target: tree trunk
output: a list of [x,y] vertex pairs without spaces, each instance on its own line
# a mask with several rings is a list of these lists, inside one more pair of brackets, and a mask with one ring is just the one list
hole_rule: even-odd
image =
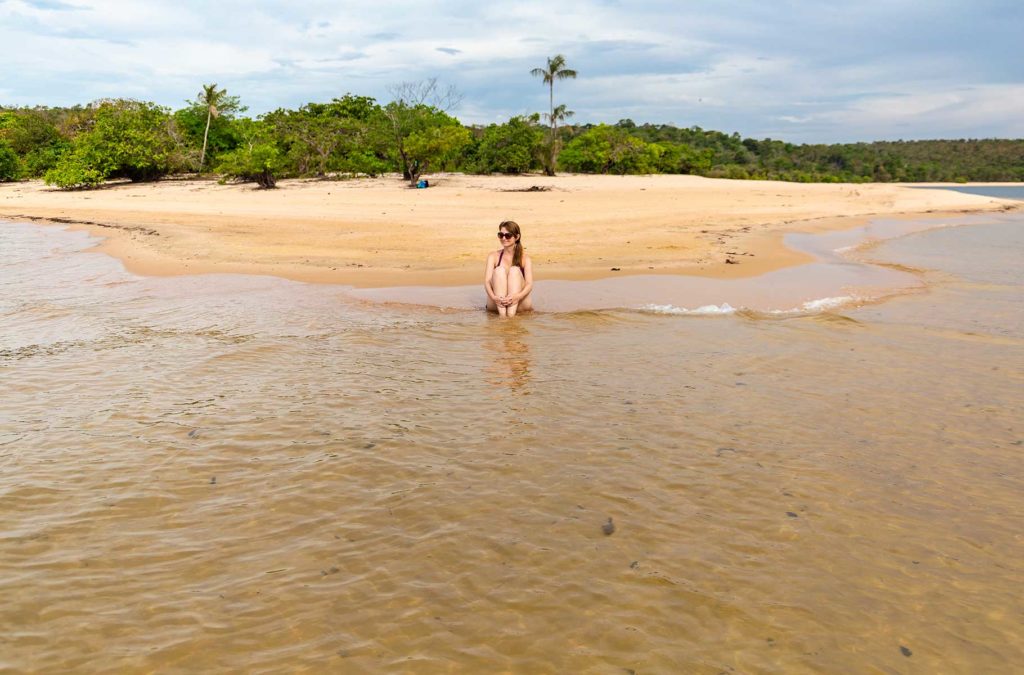
[[403,175],[403,179],[407,180],[411,180],[414,184],[419,175],[414,176],[414,170],[412,164],[403,149],[399,149],[399,154],[401,161]]
[[550,122],[550,146],[549,161],[545,173],[549,176],[556,176],[556,171],[557,152],[556,147],[556,121],[554,116],[553,97],[553,87],[554,77],[552,77],[549,90]]
[[411,187],[417,187],[417,184],[425,166],[420,164],[418,161],[413,161],[407,172]]
[[272,189],[276,187],[276,178],[269,169],[266,169],[256,176],[256,183],[263,189]]
[[555,120],[554,116],[553,97],[553,86],[554,78],[552,75],[552,79],[549,86],[549,121],[551,128],[551,138],[553,144],[554,136]]
[[207,142],[209,129],[211,124],[212,115],[212,111],[208,108],[208,116],[204,134],[203,148],[202,148],[200,164],[200,171],[201,171],[205,162],[205,155],[207,147]]

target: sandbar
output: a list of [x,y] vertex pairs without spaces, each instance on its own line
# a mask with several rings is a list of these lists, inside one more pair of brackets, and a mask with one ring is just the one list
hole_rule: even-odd
[[573,175],[478,176],[445,173],[430,177],[430,189],[411,189],[396,176],[347,180],[281,180],[276,190],[258,190],[249,185],[223,185],[212,179],[176,179],[144,184],[114,183],[93,191],[59,191],[36,181],[0,185],[0,220],[27,219],[66,223],[104,238],[96,249],[119,258],[129,271],[144,275],[219,273],[266,274],[305,282],[345,284],[361,288],[421,285],[463,285],[479,281],[486,253],[499,247],[494,234],[500,220],[516,220],[523,229],[523,240],[541,279],[586,280],[628,275],[683,274],[726,279],[747,278],[810,261],[808,254],[789,249],[782,241],[785,232],[819,232],[853,227],[869,218],[1016,210],[1022,203],[943,190],[921,190],[897,184],[802,184],[768,181],[741,181],[677,175],[633,176]]

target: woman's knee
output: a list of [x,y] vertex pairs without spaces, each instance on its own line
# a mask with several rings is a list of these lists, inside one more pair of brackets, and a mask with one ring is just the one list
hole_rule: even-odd
[[508,287],[510,291],[517,292],[522,289],[525,284],[525,280],[521,271],[518,267],[512,267],[508,274]]

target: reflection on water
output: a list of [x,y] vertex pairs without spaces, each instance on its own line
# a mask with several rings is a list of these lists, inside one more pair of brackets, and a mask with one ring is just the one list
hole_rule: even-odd
[[913,235],[869,251],[870,257],[926,269],[929,291],[839,313],[699,318],[617,311],[538,314],[503,323],[484,314],[354,304],[342,290],[256,277],[137,278],[106,256],[83,252],[86,236],[33,225],[0,224],[0,670],[28,671],[653,672],[1008,672],[1024,660],[1022,464],[1024,390],[1019,217],[1003,216],[983,225]]
[[496,387],[507,386],[513,391],[525,394],[529,392],[526,386],[530,379],[530,332],[527,322],[497,321],[492,334],[487,337],[485,348],[490,351],[493,359],[487,367],[488,381]]

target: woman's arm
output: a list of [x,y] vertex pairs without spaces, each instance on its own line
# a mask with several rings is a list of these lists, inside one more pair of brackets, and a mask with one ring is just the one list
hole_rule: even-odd
[[511,299],[515,302],[518,302],[527,297],[532,290],[533,282],[532,261],[524,252],[522,263],[524,278],[524,287]]
[[495,254],[492,252],[487,258],[484,279],[484,284],[485,292],[490,300],[497,302],[498,298],[493,291],[491,282],[495,267],[494,261]]

